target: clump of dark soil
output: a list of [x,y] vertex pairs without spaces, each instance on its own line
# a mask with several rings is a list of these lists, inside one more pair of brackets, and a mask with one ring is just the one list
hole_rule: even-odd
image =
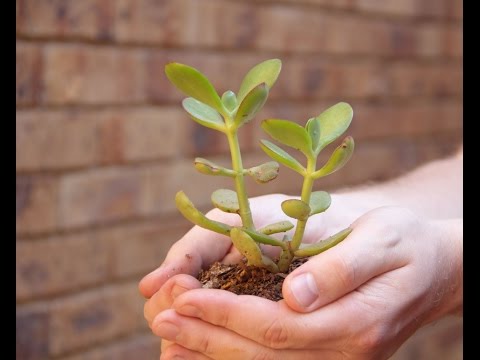
[[273,273],[264,268],[246,265],[245,260],[237,264],[228,265],[216,262],[209,268],[200,272],[197,279],[202,283],[204,288],[221,289],[229,291],[239,295],[256,295],[270,300],[277,301],[283,299],[282,292],[282,286],[284,280],[288,274],[308,260],[308,258],[302,258],[293,260],[287,273]]

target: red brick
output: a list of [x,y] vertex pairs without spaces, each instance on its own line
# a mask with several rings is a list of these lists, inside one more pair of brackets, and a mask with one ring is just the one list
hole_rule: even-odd
[[[233,183],[232,179],[219,176],[213,177],[197,172],[194,167],[192,159],[177,161],[174,163],[147,168],[144,177],[144,197],[142,207],[143,214],[150,215],[171,213],[178,214],[174,201],[175,195],[178,191],[183,190],[196,206],[200,208],[212,208],[210,198],[212,192],[219,188],[233,188]],[[228,167],[230,162],[229,157],[223,156],[218,163]],[[212,161],[217,161],[217,158],[209,157],[208,159]]]
[[95,119],[87,118],[77,111],[59,111],[19,110],[16,117],[16,164],[17,170],[36,170],[66,168],[91,164],[95,162],[97,151]]
[[16,180],[16,233],[21,235],[48,232],[57,228],[58,224],[57,212],[58,208],[58,183],[56,179],[50,177],[31,175],[17,175]]
[[401,1],[391,0],[358,0],[356,4],[356,8],[369,13],[380,14],[418,18],[419,17],[445,17],[447,10],[447,0],[405,0]]
[[113,30],[113,0],[85,0],[81,1],[69,0],[19,0],[17,3],[17,28],[21,34],[31,37],[53,37],[68,38],[72,37],[79,38],[99,40],[107,40],[112,38]]
[[462,128],[462,108],[460,104],[448,103],[433,103],[431,104],[407,105],[372,107],[354,106],[355,113],[350,130],[351,134],[355,137],[361,138],[376,137],[430,135],[434,127],[435,132],[447,132],[460,129]]
[[198,34],[195,28],[197,21],[198,14],[195,10],[201,5],[194,1],[188,0],[168,0],[164,1],[140,0],[136,1],[118,0],[115,5],[115,38],[119,41],[148,43],[152,43],[164,45],[193,45]]
[[460,59],[463,55],[463,32],[461,26],[454,26],[444,27],[434,24],[425,24],[425,25],[420,26],[416,52],[420,55],[430,57],[447,57]]
[[39,102],[42,90],[42,82],[43,60],[42,51],[40,47],[36,45],[17,42],[16,47],[16,105],[29,105],[36,104]]
[[86,351],[76,355],[66,357],[62,357],[62,360],[109,360],[113,359],[120,360],[130,360],[134,359],[143,360],[158,359],[160,356],[160,339],[152,334],[144,335],[130,337],[126,339],[123,339],[112,344],[105,345],[90,351]]
[[447,5],[448,17],[455,20],[459,20],[463,19],[463,0],[449,0],[448,2],[447,0]]
[[107,242],[91,233],[86,234],[55,237],[32,241],[18,241],[16,247],[16,292],[18,300],[32,299],[43,296],[57,294],[64,291],[77,289],[83,286],[95,284],[107,279],[109,270],[109,259],[110,253]]
[[82,45],[75,46],[63,45],[51,45],[45,48],[45,91],[44,102],[55,104],[71,104],[134,103],[144,100],[144,60],[142,51],[116,49],[111,47],[102,47]]
[[16,359],[27,360],[38,360],[48,358],[49,352],[49,326],[50,316],[46,306],[34,306],[36,305],[19,308],[17,306],[16,317]]
[[125,115],[124,126],[124,155],[126,161],[131,161],[163,158],[175,156],[179,151],[178,147],[181,135],[180,131],[181,127],[178,123],[183,110],[180,108],[159,108],[148,107],[120,113]]
[[141,170],[135,169],[108,169],[65,175],[60,180],[60,193],[59,198],[60,224],[61,228],[68,228],[108,222],[114,220],[120,220],[139,215],[142,195]]
[[167,223],[156,220],[143,225],[123,226],[117,227],[102,231],[98,234],[98,238],[110,244],[111,249],[110,254],[112,258],[111,270],[114,277],[119,278],[135,275],[142,276],[151,271],[159,266],[165,257],[169,249],[173,243],[180,239],[192,225],[186,221],[185,222],[179,212],[177,220]]
[[108,287],[71,296],[67,298],[58,299],[51,304],[50,314],[49,343],[51,356],[56,356],[67,352],[101,343],[113,339],[130,334],[144,327],[143,310],[144,301],[138,292],[137,282],[127,284]]
[[461,64],[429,64],[400,63],[392,65],[389,69],[391,84],[391,92],[392,96],[411,97],[423,96],[444,98],[448,96],[462,95],[462,77],[463,73]]

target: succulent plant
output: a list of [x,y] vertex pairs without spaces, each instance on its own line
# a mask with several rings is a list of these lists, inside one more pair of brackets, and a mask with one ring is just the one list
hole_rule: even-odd
[[[234,227],[208,218],[196,208],[183,191],[177,193],[175,199],[177,208],[188,220],[199,226],[230,237],[233,244],[247,260],[247,264],[266,268],[273,272],[285,272],[294,258],[313,256],[337,244],[348,236],[352,229],[347,228],[318,243],[306,245],[302,244],[302,240],[308,219],[313,215],[326,211],[331,203],[330,195],[324,191],[312,191],[314,181],[335,172],[345,165],[352,155],[354,147],[353,138],[349,136],[335,149],[326,163],[317,170],[317,157],[323,149],[342,135],[350,125],[353,115],[353,109],[347,103],[341,102],[329,108],[317,116],[309,119],[304,127],[292,121],[280,119],[265,119],[261,124],[262,129],[280,144],[299,150],[306,158],[306,165],[302,164],[282,148],[267,140],[261,140],[261,148],[274,160],[249,168],[244,168],[237,134],[241,127],[251,121],[262,108],[281,70],[281,61],[277,59],[269,59],[255,66],[246,74],[237,93],[227,91],[220,97],[208,78],[195,68],[179,63],[168,63],[164,69],[168,78],[179,90],[189,96],[182,101],[183,107],[194,121],[202,125],[225,134],[229,145],[232,163],[231,168],[224,167],[202,158],[195,158],[194,166],[201,173],[208,175],[232,177],[236,190],[218,189],[213,192],[211,198],[213,205],[222,211],[239,214],[243,226]],[[255,228],[245,186],[245,176],[251,176],[257,183],[266,183],[275,179],[279,171],[279,163],[303,176],[303,182],[300,199],[288,199],[281,204],[282,210],[287,216],[296,220],[296,226],[287,220],[274,223],[259,229]],[[277,246],[282,250],[277,260],[263,254],[260,244]],[[282,241],[270,235],[284,233]],[[285,233],[296,227],[291,238]]]

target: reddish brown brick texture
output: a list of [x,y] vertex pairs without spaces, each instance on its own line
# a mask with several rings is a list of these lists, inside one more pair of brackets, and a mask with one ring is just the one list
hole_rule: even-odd
[[[183,95],[170,84],[164,74],[164,64],[173,60],[196,66],[210,78],[220,93],[230,89],[237,91],[242,78],[252,65],[274,56],[283,60],[282,74],[271,92],[269,102],[258,118],[273,117],[291,119],[301,124],[337,101],[351,102],[356,115],[349,132],[357,141],[353,160],[342,172],[327,178],[318,188],[332,189],[391,178],[427,161],[448,155],[462,142],[463,8],[462,0],[244,0],[138,0],[16,0],[16,124],[17,334],[16,359],[158,359],[160,343],[149,332],[143,317],[143,300],[136,289],[140,278],[161,264],[169,248],[191,226],[176,210],[173,199],[177,191],[183,189],[200,209],[210,209],[210,194],[215,188],[232,186],[228,179],[199,175],[192,166],[193,156],[203,156],[227,166],[230,160],[226,141],[220,134],[203,128],[188,118],[179,105]],[[429,358],[453,359],[462,358],[462,322],[447,319],[418,332],[394,355],[394,360]],[[269,161],[257,144],[265,136],[254,121],[240,134],[246,167]],[[277,180],[264,186],[247,179],[247,188],[251,196],[272,192],[299,193],[298,177],[283,167]]]

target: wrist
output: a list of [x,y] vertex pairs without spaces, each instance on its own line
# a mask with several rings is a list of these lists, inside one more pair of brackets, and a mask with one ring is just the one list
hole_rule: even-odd
[[427,319],[427,323],[437,320],[445,316],[452,315],[459,316],[463,316],[463,219],[449,219],[445,220],[436,220],[430,222],[435,235],[431,240],[438,241],[442,244],[438,248],[440,249],[437,263],[441,267],[438,269],[437,280],[440,284],[434,303],[438,304],[433,310],[431,315]]

